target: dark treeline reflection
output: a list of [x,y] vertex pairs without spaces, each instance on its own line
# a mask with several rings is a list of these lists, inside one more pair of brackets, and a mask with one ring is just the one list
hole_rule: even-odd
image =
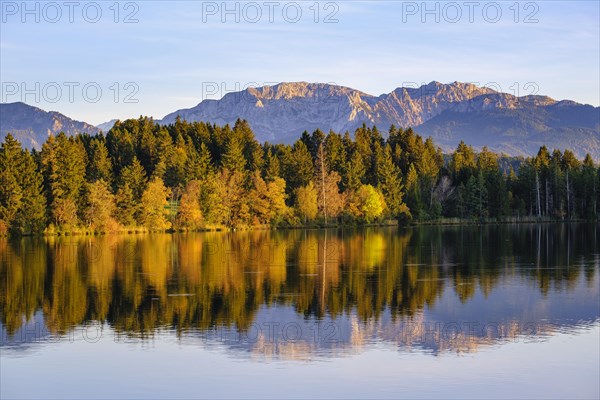
[[479,291],[487,298],[506,278],[523,282],[545,297],[555,291],[570,291],[583,281],[587,287],[595,284],[594,276],[598,271],[598,225],[583,224],[399,228],[348,230],[309,230],[182,234],[27,238],[14,241],[0,239],[0,311],[3,324],[9,335],[14,333],[38,311],[42,311],[48,331],[59,334],[88,321],[106,321],[118,332],[146,335],[161,327],[173,328],[181,332],[188,329],[205,330],[217,326],[228,326],[243,330],[248,328],[262,305],[290,305],[301,315],[317,318],[339,316],[352,313],[363,323],[377,321],[387,311],[393,318],[410,318],[424,309],[436,309],[442,297],[450,293],[463,304],[469,304]]

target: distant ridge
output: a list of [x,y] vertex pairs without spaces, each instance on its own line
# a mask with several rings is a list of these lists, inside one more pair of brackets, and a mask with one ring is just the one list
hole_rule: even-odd
[[95,126],[97,128],[103,132],[106,133],[111,129],[118,120],[119,119],[113,119]]
[[52,111],[48,112],[21,102],[14,103],[0,103],[0,138],[3,139],[9,132],[27,148],[35,148],[39,149],[46,140],[49,135],[56,135],[62,131],[69,135],[74,135],[77,133],[86,133],[94,135],[99,133],[99,129],[92,125],[82,122],[74,120],[58,112]]

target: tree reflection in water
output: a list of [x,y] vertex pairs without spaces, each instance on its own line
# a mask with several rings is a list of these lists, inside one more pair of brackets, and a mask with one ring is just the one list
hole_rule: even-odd
[[[16,241],[0,240],[0,307],[3,329],[10,338],[40,311],[45,329],[51,334],[63,334],[79,326],[97,321],[108,324],[117,334],[145,338],[162,329],[173,329],[183,340],[216,332],[249,336],[249,332],[262,326],[262,333],[246,345],[262,352],[285,352],[286,346],[302,354],[323,345],[322,341],[307,340],[307,331],[332,322],[336,334],[335,347],[359,347],[367,340],[389,340],[405,347],[424,344],[435,350],[474,350],[478,345],[525,334],[535,335],[574,321],[595,321],[599,317],[597,272],[600,267],[597,224],[530,225],[394,228],[368,228],[357,230],[300,230],[255,232],[25,238]],[[303,340],[270,340],[264,324],[272,329],[271,335],[282,335],[287,322],[288,337],[300,328]],[[463,325],[468,322],[479,324],[476,329]]]

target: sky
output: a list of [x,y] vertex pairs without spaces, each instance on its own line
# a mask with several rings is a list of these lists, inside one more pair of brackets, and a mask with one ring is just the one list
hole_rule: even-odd
[[160,118],[178,109],[192,107],[207,98],[219,98],[228,92],[285,81],[323,82],[351,87],[373,95],[387,93],[400,86],[415,86],[436,80],[445,83],[456,81],[475,83],[516,95],[543,94],[559,100],[568,99],[596,106],[600,105],[600,1],[506,1],[413,2],[409,1],[261,1],[250,2],[194,1],[83,1],[29,2],[0,0],[0,102],[22,101],[45,110],[58,111],[74,119],[94,124],[144,115]]

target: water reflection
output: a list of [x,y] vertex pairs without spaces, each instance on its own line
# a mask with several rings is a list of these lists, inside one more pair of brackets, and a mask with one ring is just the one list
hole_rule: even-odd
[[207,233],[197,234],[42,238],[0,242],[0,301],[2,347],[18,352],[31,346],[63,340],[82,340],[93,342],[108,338],[116,342],[141,343],[148,340],[175,338],[185,345],[222,346],[239,355],[301,359],[354,353],[373,343],[384,342],[405,350],[415,349],[433,353],[475,351],[482,346],[522,340],[542,340],[557,330],[570,331],[591,326],[598,321],[600,252],[597,238],[598,225],[563,224],[467,227],[437,227],[336,230],[261,231],[242,233]]

